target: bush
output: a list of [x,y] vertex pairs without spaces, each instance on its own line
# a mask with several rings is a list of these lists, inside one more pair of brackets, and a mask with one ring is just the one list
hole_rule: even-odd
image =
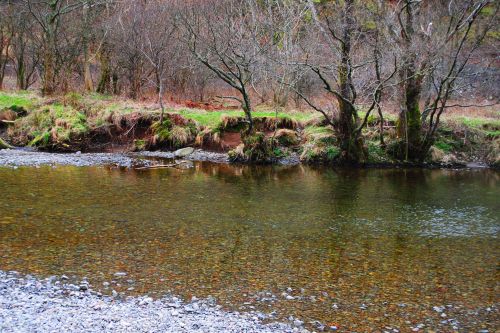
[[79,150],[81,141],[89,131],[86,115],[70,107],[65,107],[59,104],[54,105],[38,110],[32,112],[27,116],[17,121],[14,126],[9,129],[9,135],[17,140],[15,143],[21,145],[29,144],[43,149],[62,150]]
[[275,138],[278,142],[281,145],[286,147],[293,146],[299,144],[299,138],[297,134],[294,130],[285,129],[281,129],[277,131],[276,130]]
[[159,121],[152,124],[151,129],[153,135],[151,141],[151,146],[169,146],[173,148],[180,148],[185,146],[192,141],[193,141],[197,130],[195,125],[191,122],[186,122],[186,126],[176,125],[171,119],[167,118],[160,125]]
[[261,163],[268,163],[274,161],[278,157],[276,153],[282,154],[281,150],[275,150],[276,146],[276,142],[271,138],[266,137],[264,133],[260,132],[241,136],[243,143],[235,149],[229,152],[230,159],[233,161],[239,161]]

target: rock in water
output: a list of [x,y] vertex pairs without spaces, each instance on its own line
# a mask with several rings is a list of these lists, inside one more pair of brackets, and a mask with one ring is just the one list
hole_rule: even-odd
[[181,149],[180,149],[174,152],[174,156],[177,157],[185,157],[193,153],[195,148],[189,147]]

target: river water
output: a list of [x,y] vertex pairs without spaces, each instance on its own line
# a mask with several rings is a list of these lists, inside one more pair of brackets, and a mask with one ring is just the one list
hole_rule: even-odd
[[[65,274],[76,280],[87,277],[94,287],[105,293],[115,290],[126,295],[147,294],[156,298],[168,292],[187,298],[213,296],[226,310],[257,311],[283,319],[293,315],[309,324],[315,321],[349,331],[363,332],[397,327],[402,332],[418,325],[440,331],[498,329],[500,198],[500,172],[488,170],[333,170],[328,168],[236,166],[198,162],[189,170],[165,169],[142,171],[101,167],[42,167],[0,168],[0,269],[45,276]],[[116,277],[115,272],[126,272],[128,276]]]

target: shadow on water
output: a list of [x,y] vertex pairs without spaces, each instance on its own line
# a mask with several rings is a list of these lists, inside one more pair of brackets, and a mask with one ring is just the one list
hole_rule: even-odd
[[[459,309],[474,309],[497,301],[499,209],[499,173],[493,171],[411,170],[358,170],[301,167],[256,166],[195,163],[194,168],[187,170],[166,169],[143,171],[75,167],[0,169],[3,198],[0,207],[0,269],[20,271],[44,276],[58,274],[85,276],[100,290],[109,294],[112,289],[128,294],[147,294],[159,296],[170,291],[188,298],[214,296],[226,308],[242,310],[277,311],[278,316],[294,315],[309,321],[313,320],[363,331],[371,327],[419,322],[427,318],[434,305],[453,304]],[[128,272],[125,278],[114,278],[114,272]],[[111,288],[101,287],[104,281],[111,282]]]

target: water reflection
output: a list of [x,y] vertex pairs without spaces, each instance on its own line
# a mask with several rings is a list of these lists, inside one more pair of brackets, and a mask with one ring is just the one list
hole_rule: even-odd
[[[112,288],[121,292],[160,295],[170,290],[185,297],[213,295],[228,308],[258,309],[267,312],[274,310],[284,316],[292,314],[308,320],[315,320],[360,330],[408,321],[417,322],[427,317],[432,306],[451,303],[469,310],[496,301],[497,291],[499,204],[498,172],[406,170],[337,170],[299,166],[279,167],[231,166],[197,162],[192,170],[170,169],[139,171],[98,168],[40,168],[0,169],[3,199],[0,203],[0,269],[11,269],[44,275],[60,274],[86,276],[96,285],[113,280]],[[114,278],[113,273],[126,270],[133,283]]]

